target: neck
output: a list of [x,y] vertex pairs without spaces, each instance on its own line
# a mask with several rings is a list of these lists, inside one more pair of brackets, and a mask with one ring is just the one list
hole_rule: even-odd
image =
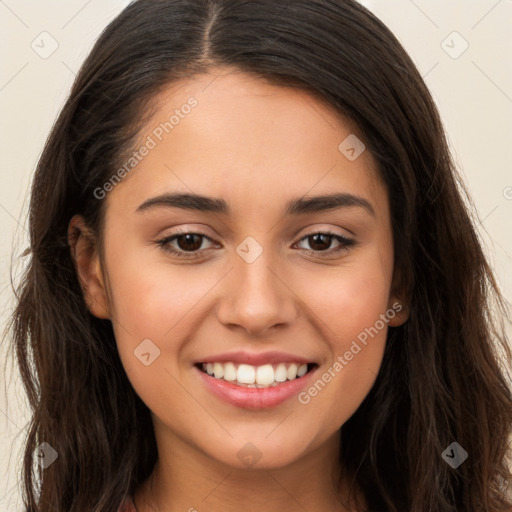
[[[178,438],[166,439],[166,443],[159,443],[159,458],[151,475],[135,492],[134,497],[137,512],[221,512],[233,512],[241,510],[245,512],[271,512],[315,510],[329,510],[335,512],[356,511],[355,502],[349,499],[347,478],[341,478],[342,471],[339,462],[339,431],[315,449],[285,467],[273,468],[235,468],[222,463],[197,450]],[[360,504],[365,502],[359,493]]]

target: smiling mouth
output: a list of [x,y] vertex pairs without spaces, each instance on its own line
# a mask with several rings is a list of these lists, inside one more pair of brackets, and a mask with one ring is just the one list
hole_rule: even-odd
[[259,366],[229,362],[217,362],[213,363],[198,363],[194,366],[211,377],[231,383],[238,386],[252,388],[262,388],[275,387],[287,382],[299,379],[317,367],[316,363],[303,364],[291,363],[267,364]]

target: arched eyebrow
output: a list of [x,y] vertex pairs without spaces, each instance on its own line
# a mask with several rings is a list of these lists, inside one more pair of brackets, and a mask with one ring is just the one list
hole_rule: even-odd
[[[339,209],[353,207],[358,207],[363,209],[375,218],[376,216],[375,211],[370,202],[365,198],[349,193],[336,193],[309,197],[296,198],[287,202],[284,209],[284,216],[296,216],[305,214]],[[193,193],[168,193],[148,199],[139,206],[136,211],[138,213],[144,212],[157,207],[172,208],[177,208],[195,211],[219,214],[230,216],[232,211],[225,199],[206,196]]]

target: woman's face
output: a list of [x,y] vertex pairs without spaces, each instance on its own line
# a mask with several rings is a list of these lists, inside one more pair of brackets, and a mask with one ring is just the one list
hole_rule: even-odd
[[364,149],[360,132],[321,101],[303,91],[273,86],[241,72],[223,70],[223,76],[203,75],[175,83],[159,96],[157,114],[148,122],[132,154],[102,190],[106,204],[103,259],[96,259],[98,283],[87,286],[92,313],[112,320],[121,360],[133,387],[152,412],[158,442],[189,447],[230,466],[282,467],[331,441],[372,388],[381,364],[388,326],[403,323],[403,312],[392,295],[393,246],[387,193],[370,152]]

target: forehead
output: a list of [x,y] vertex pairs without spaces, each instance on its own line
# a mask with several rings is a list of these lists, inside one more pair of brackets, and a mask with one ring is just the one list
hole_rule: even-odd
[[387,198],[375,160],[367,149],[356,158],[347,158],[346,146],[354,146],[358,153],[363,146],[356,146],[363,138],[357,127],[337,112],[327,102],[300,89],[272,85],[252,75],[235,70],[218,69],[212,72],[172,83],[153,100],[155,113],[143,129],[133,149],[139,154],[132,168],[125,172],[122,181],[108,197],[109,203],[126,205],[133,211],[148,197],[175,191],[222,197],[229,205],[232,213],[254,214],[287,203],[291,197],[338,192],[347,192],[368,197],[378,204]]

